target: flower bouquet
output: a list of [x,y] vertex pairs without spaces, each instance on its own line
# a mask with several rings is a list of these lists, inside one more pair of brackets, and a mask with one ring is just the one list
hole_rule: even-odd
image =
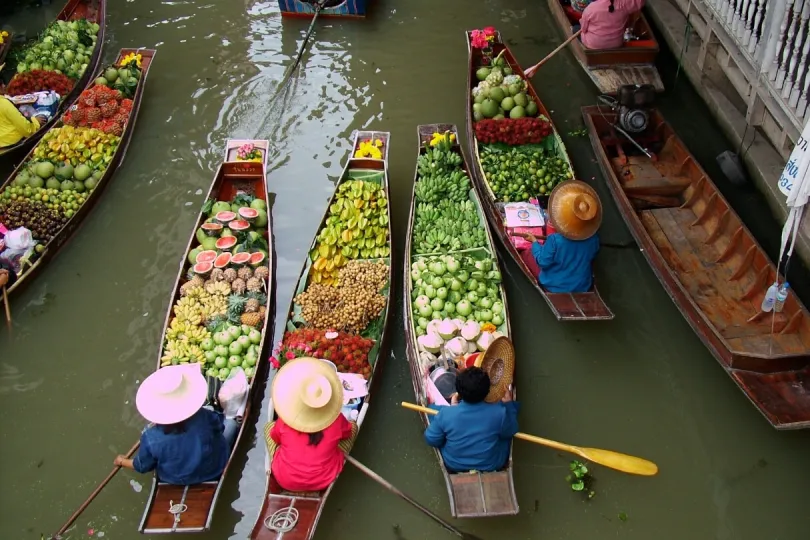
[[494,27],[488,26],[481,30],[476,29],[471,31],[470,41],[473,48],[481,50],[484,64],[488,64],[491,62],[493,50],[492,49],[492,44],[495,39],[497,31]]
[[252,143],[246,143],[239,147],[237,151],[237,161],[260,162],[262,161],[262,155],[260,149],[256,148]]
[[384,145],[383,141],[380,139],[372,140],[370,139],[360,142],[357,149],[354,154],[354,158],[362,158],[369,157],[373,159],[382,159],[382,152]]

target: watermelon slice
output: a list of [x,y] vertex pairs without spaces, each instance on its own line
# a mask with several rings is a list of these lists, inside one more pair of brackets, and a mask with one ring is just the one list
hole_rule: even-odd
[[251,254],[244,252],[239,253],[235,254],[231,257],[231,264],[238,265],[236,266],[241,266],[248,263],[251,259]]
[[220,224],[225,225],[232,221],[237,217],[235,213],[230,211],[223,211],[216,213],[215,218]]
[[222,237],[216,241],[216,248],[223,251],[230,251],[237,243],[237,238],[232,236]]
[[220,269],[226,268],[229,264],[232,258],[231,254],[226,252],[219,255],[214,261],[213,266]]
[[264,262],[266,258],[265,254],[261,252],[256,252],[252,254],[251,253],[249,262],[253,267],[257,267],[261,266]]
[[251,222],[257,218],[259,214],[257,210],[249,207],[243,207],[239,209],[238,213],[241,218],[250,222]]
[[219,235],[223,228],[223,225],[219,223],[204,223],[201,227],[205,232],[209,236],[219,236]]
[[206,250],[199,253],[196,258],[195,263],[208,262],[213,262],[217,256],[217,252],[212,250]]
[[244,220],[234,220],[229,223],[229,228],[234,231],[241,231],[246,230],[251,226],[248,222]]
[[214,267],[214,263],[210,262],[199,262],[193,266],[193,272],[201,276],[206,276],[211,273]]

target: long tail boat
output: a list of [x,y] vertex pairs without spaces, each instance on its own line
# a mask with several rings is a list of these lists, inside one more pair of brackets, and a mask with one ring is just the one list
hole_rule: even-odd
[[[115,63],[118,63],[130,54],[140,54],[142,58],[141,63],[142,73],[132,100],[132,108],[116,149],[96,186],[88,195],[85,201],[50,240],[42,243],[43,248],[29,266],[24,267],[15,284],[8,289],[8,294],[11,295],[21,290],[35,278],[73,235],[87,216],[97,204],[104,190],[111,181],[117,169],[122,163],[133,134],[144,91],[147,76],[156,52],[152,49],[134,49],[126,48],[120,50]],[[27,156],[0,187],[0,194],[11,185],[20,172],[34,159],[39,145],[46,145],[47,141],[43,140],[29,152]],[[61,115],[55,129],[64,126]],[[91,81],[86,87],[91,88],[95,84]],[[2,220],[2,211],[0,211],[0,220]],[[4,202],[0,195],[0,203]]]
[[583,115],[598,160],[610,190],[624,219],[662,285],[699,337],[745,394],[776,429],[810,428],[810,314],[795,294],[790,293],[781,312],[762,313],[760,308],[766,288],[777,279],[777,269],[709,177],[658,111],[651,110],[649,128],[634,139],[655,157],[651,160],[614,129],[616,115],[609,107],[583,107]]
[[[303,307],[296,302],[299,296],[324,277],[317,269],[337,270],[337,266],[330,268],[336,253],[342,255],[338,262],[340,266],[356,261],[381,262],[388,267],[388,283],[380,293],[385,297],[385,304],[378,316],[359,335],[369,340],[368,365],[361,370],[367,380],[369,393],[352,407],[357,414],[356,423],[361,428],[368,409],[388,351],[388,329],[391,312],[390,286],[392,261],[388,167],[389,132],[361,131],[354,136],[352,155],[348,159],[312,244],[297,284],[296,292],[289,309],[282,344],[288,351],[294,348],[294,335],[312,329],[317,335],[316,340],[322,344],[320,335],[328,339],[336,339],[304,319]],[[250,540],[308,540],[313,538],[322,511],[336,481],[324,490],[311,492],[290,492],[280,486],[271,472],[271,460],[268,456],[266,490],[260,512],[250,535]],[[387,230],[385,240],[363,250],[343,242],[342,246],[331,237],[330,226],[337,219],[348,219],[351,225],[342,229],[361,233],[370,228],[370,223],[356,224],[357,216],[341,216],[342,201],[348,201],[343,195],[362,185],[370,183],[380,187],[385,196],[384,211],[378,216],[378,223]],[[356,157],[356,152],[365,141],[379,141],[382,147],[380,158]],[[339,359],[328,352],[322,355],[313,351],[302,355],[334,360],[340,373],[346,371]],[[361,204],[361,214],[369,216],[368,206]],[[335,332],[338,340],[347,334]],[[326,246],[336,246],[333,252]],[[273,411],[272,395],[269,407]]]
[[[221,305],[231,304],[234,296],[245,296],[244,289],[235,285],[240,279],[248,285],[248,291],[254,289],[252,298],[261,297],[259,311],[251,313],[245,311],[237,322],[224,316],[221,309],[203,319],[201,326],[214,336],[224,327],[248,324],[261,332],[261,338],[254,351],[258,351],[255,366],[250,366],[248,354],[243,352],[243,366],[248,363],[246,370],[250,383],[248,397],[243,419],[250,418],[253,398],[263,371],[264,346],[268,339],[272,339],[275,307],[275,263],[274,244],[264,170],[261,163],[247,162],[227,162],[220,165],[207,196],[207,202],[200,213],[183,256],[164,324],[162,344],[158,352],[157,369],[169,364],[199,361],[199,351],[184,352],[184,356],[170,354],[170,339],[179,318],[178,303],[196,286],[206,290],[213,284],[221,287],[226,283],[229,293],[221,294]],[[210,528],[223,484],[233,466],[233,462],[248,422],[243,422],[240,428],[224,470],[219,479],[188,486],[173,485],[162,482],[154,475],[151,490],[139,528],[140,533],[151,534],[202,532]],[[235,220],[214,229],[214,234],[221,234],[232,227],[238,242],[237,246],[246,248],[230,257],[222,250],[216,257],[212,270],[192,261],[200,261],[203,255],[193,256],[200,251],[200,230],[212,222],[210,206],[216,207],[215,201],[247,201],[244,197],[251,201],[250,207],[262,208],[252,200],[263,200],[267,218],[265,225],[256,221],[249,230],[242,230],[243,223],[237,228]],[[209,388],[217,389],[215,373],[218,365],[204,359]],[[220,257],[233,261],[242,253],[251,263],[240,266],[235,262],[220,261]],[[249,252],[260,253],[258,265],[245,255]],[[227,273],[231,271],[238,276],[234,281]],[[246,279],[245,268],[250,270],[252,277]],[[253,321],[244,320],[245,315],[255,316]],[[256,286],[251,286],[250,280],[256,280]],[[258,233],[258,238],[250,236],[254,232]]]
[[[652,84],[659,93],[664,90],[663,83],[655,66],[655,59],[659,50],[658,43],[644,14],[640,11],[631,16],[628,26],[632,30],[633,39],[626,41],[621,47],[612,49],[587,49],[579,39],[574,39],[569,46],[578,62],[603,94],[615,94],[621,85],[644,84]],[[579,27],[579,15],[571,6],[570,0],[548,0],[549,7],[565,38],[570,38]]]
[[[482,247],[452,252],[421,254],[414,234],[418,212],[417,187],[421,179],[417,165],[411,201],[405,254],[403,300],[403,318],[405,322],[406,352],[411,370],[411,376],[417,403],[426,407],[433,402],[428,371],[434,361],[433,355],[421,348],[418,342],[419,337],[426,335],[425,321],[417,320],[412,310],[419,294],[414,278],[419,274],[418,261],[429,260],[437,255],[448,255],[459,261],[468,257],[473,260],[491,260],[495,271],[500,271],[496,251],[475,189],[470,189],[468,195],[478,214],[479,223],[484,232],[485,243]],[[519,509],[514,487],[511,449],[508,462],[502,470],[490,472],[448,473],[440,452],[436,449],[435,454],[445,480],[452,516],[459,518],[488,517],[517,514]],[[447,124],[418,125],[418,147],[417,158],[427,152],[434,134],[452,134],[456,137],[451,150],[460,156],[462,168],[469,177],[469,166],[458,141],[456,125]],[[502,335],[511,336],[509,312],[504,288],[501,283],[498,287],[498,294],[503,305],[503,321],[496,329]],[[424,426],[428,425],[428,416],[420,412]]]
[[[0,148],[0,156],[29,147],[38,141],[48,129],[54,126],[59,119],[59,114],[67,110],[75,101],[88,84],[98,77],[97,71],[101,60],[105,38],[106,10],[106,0],[69,0],[55,20],[70,21],[80,19],[86,19],[99,25],[95,47],[83,74],[76,82],[72,90],[67,95],[62,97],[57,113],[35,133],[13,145]],[[4,63],[0,58],[0,64]]]
[[[471,47],[471,32],[465,32],[468,50],[468,71],[466,99],[466,121],[467,139],[471,153],[470,169],[471,177],[484,211],[495,235],[518,266],[525,277],[545,300],[558,320],[567,321],[611,320],[614,315],[602,299],[595,284],[590,291],[583,293],[550,293],[540,286],[534,273],[523,259],[512,241],[506,226],[500,203],[498,203],[484,171],[479,151],[481,143],[477,140],[474,127],[473,106],[471,90],[477,83],[476,70],[483,65],[481,50]],[[544,116],[551,124],[553,131],[544,142],[548,152],[552,152],[565,163],[573,176],[574,172],[562,139],[551,121],[550,115],[542,103],[530,81],[526,77],[516,59],[497,33],[492,44],[493,56],[503,53],[502,57],[514,73],[526,81],[528,94],[538,106],[538,114]]]
[[[336,18],[365,18],[367,13],[367,7],[371,0],[326,0],[323,8],[320,13],[319,17]],[[316,12],[316,4],[319,4],[318,0],[279,0],[279,6],[282,17],[312,18]]]

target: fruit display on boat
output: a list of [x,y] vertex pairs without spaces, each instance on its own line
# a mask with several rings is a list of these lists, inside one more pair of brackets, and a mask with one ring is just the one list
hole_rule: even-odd
[[278,358],[282,358],[286,361],[296,358],[305,356],[323,359],[331,361],[340,373],[356,373],[368,378],[371,372],[368,356],[374,345],[374,341],[357,335],[344,332],[327,331],[309,328],[303,328],[285,333],[282,342],[274,352]]
[[12,80],[6,88],[6,94],[12,96],[18,96],[41,91],[53,91],[62,96],[66,96],[74,87],[75,81],[63,74],[54,71],[38,70],[33,70],[24,73],[20,73],[14,76]]
[[97,36],[100,26],[83,18],[70,21],[58,20],[49,25],[39,36],[36,41],[16,51],[11,51],[12,62],[16,62],[17,75],[33,71],[50,71],[65,75],[74,81],[81,77],[90,61],[97,43]]
[[349,180],[339,186],[324,227],[320,231],[316,245],[310,255],[313,262],[311,273],[311,282],[332,285],[336,283],[340,269],[352,259],[373,259],[389,257],[390,251],[388,233],[388,220],[387,201],[384,190],[379,182],[359,180]]
[[529,84],[520,74],[518,66],[511,66],[504,56],[507,49],[505,48],[487,64],[485,57],[480,57],[483,64],[475,68],[474,77],[478,81],[471,90],[471,114],[480,163],[487,183],[496,201],[502,203],[527,202],[536,198],[547,197],[557,184],[574,177],[573,170],[551,122],[542,112],[542,105],[534,96]]
[[110,65],[103,69],[100,76],[95,79],[94,83],[97,87],[113,89],[120,94],[120,99],[129,99],[133,98],[142,74],[142,55],[133,53],[130,53],[117,64]]
[[[90,174],[97,172],[103,173],[111,161],[120,142],[120,137],[94,128],[78,127],[63,125],[49,129],[35,148],[33,157],[38,160],[46,160],[56,167],[67,165],[84,172],[90,169]],[[81,178],[84,173],[75,179],[83,181],[88,178]]]
[[133,104],[132,100],[124,97],[120,91],[98,84],[83,91],[77,101],[62,118],[63,122],[69,126],[87,127],[120,137],[129,119]]
[[[233,368],[240,366],[251,379],[259,358],[262,329],[266,317],[267,292],[270,273],[267,263],[266,204],[264,200],[240,192],[230,201],[207,201],[202,209],[207,217],[195,233],[196,244],[189,250],[186,258],[189,268],[187,280],[180,288],[180,295],[173,308],[173,317],[168,327],[161,360],[161,366],[201,362],[207,375],[225,380]],[[265,216],[262,226],[232,228],[239,210],[247,208],[255,210],[257,217]],[[254,255],[259,263],[254,266],[249,264]]]

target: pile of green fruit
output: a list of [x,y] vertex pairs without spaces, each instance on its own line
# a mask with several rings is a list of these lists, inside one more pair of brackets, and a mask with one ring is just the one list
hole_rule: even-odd
[[0,196],[0,201],[29,201],[43,204],[44,208],[55,211],[60,215],[70,218],[79,208],[85,201],[87,197],[87,193],[81,193],[71,189],[32,187],[29,185],[24,186],[18,185],[10,185],[5,188]]
[[261,354],[260,345],[263,334],[255,328],[245,325],[239,325],[227,324],[223,329],[214,333],[212,337],[204,339],[200,344],[205,360],[206,376],[218,378],[223,381],[227,379],[232,369],[239,367],[243,369],[248,379],[252,379]]
[[434,203],[444,200],[458,202],[467,201],[469,197],[470,182],[466,173],[462,168],[462,160],[459,154],[450,149],[435,147],[428,149],[418,157],[417,164],[418,179],[414,191],[417,202]]
[[385,191],[379,183],[359,180],[351,180],[343,183],[338,188],[334,203],[330,206],[325,225],[318,235],[316,246],[309,255],[313,263],[310,275],[312,282],[327,285],[337,284],[339,270],[352,259],[375,259],[389,257],[390,251],[388,232],[388,221],[387,202]]
[[95,79],[94,84],[105,86],[120,91],[124,98],[132,99],[137,89],[138,83],[142,73],[135,63],[131,62],[127,67],[118,67],[111,65],[106,68],[101,76]]
[[[63,163],[57,166],[48,161],[36,161],[28,164],[14,179],[10,187],[32,188],[32,192],[25,196],[29,198],[35,195],[43,196],[52,195],[57,191],[82,193],[94,190],[103,175],[102,171],[98,170],[94,172],[88,165],[80,164],[75,167],[69,163]],[[44,188],[47,192],[39,191]]]
[[478,121],[485,118],[502,119],[508,115],[512,119],[537,116],[539,110],[537,104],[527,92],[528,85],[519,75],[505,74],[502,67],[495,66],[491,68],[482,67],[475,73],[480,81],[471,91],[474,103],[473,108],[474,121]]
[[499,202],[515,202],[528,201],[531,197],[547,196],[556,185],[573,177],[573,172],[567,160],[552,152],[535,147],[520,146],[511,147],[507,150],[497,146],[481,145],[481,161],[487,182]]
[[17,62],[16,67],[18,73],[36,70],[56,71],[74,79],[80,78],[84,72],[92,56],[96,44],[99,25],[83,18],[71,21],[57,20],[46,28],[37,41],[27,46],[14,55]]
[[413,252],[419,254],[443,253],[486,246],[487,242],[486,235],[476,206],[469,200],[460,203],[442,199],[438,204],[418,203],[415,210],[415,217],[413,231]]

